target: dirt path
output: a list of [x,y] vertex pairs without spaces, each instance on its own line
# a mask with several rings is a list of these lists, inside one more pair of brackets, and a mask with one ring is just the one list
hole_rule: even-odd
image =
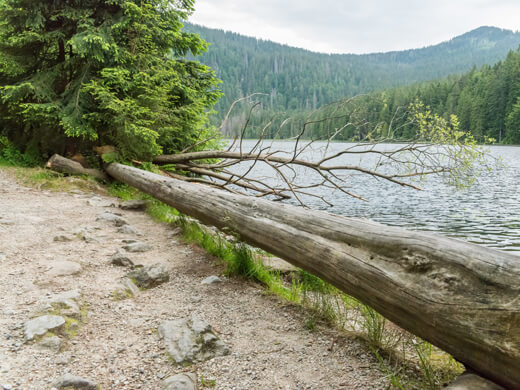
[[[388,383],[365,347],[352,340],[340,339],[331,350],[331,342],[337,336],[331,331],[320,329],[310,332],[305,328],[302,314],[292,306],[286,305],[277,298],[265,295],[261,287],[243,280],[225,279],[223,283],[201,286],[201,280],[211,275],[218,275],[221,269],[212,258],[200,249],[183,243],[170,226],[154,222],[145,213],[90,205],[93,194],[75,193],[52,193],[22,187],[0,170],[0,386],[10,390],[51,389],[56,379],[68,373],[86,378],[98,383],[101,389],[162,389],[164,379],[181,372],[195,372],[199,382],[199,389],[214,384],[214,389],[387,389]],[[157,332],[159,325],[166,320],[189,317],[194,314],[210,323],[218,336],[228,345],[231,354],[187,367],[179,367],[171,363]],[[107,210],[118,213],[143,234],[138,239],[151,245],[152,249],[144,253],[128,253],[135,264],[163,263],[170,275],[171,281],[123,300],[115,300],[113,293],[128,269],[110,264],[110,257],[124,245],[123,240],[137,238],[130,234],[119,233],[117,227],[105,221],[97,221],[97,216]],[[63,344],[59,352],[53,352],[35,342],[26,343],[24,337],[24,323],[41,314],[42,303],[51,296],[71,290],[80,290],[84,323],[59,336]],[[54,241],[62,234],[73,241]],[[102,197],[116,204],[116,198]]]

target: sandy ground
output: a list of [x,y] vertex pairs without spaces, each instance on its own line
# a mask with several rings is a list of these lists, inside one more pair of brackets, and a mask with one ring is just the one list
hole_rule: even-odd
[[[320,326],[312,332],[304,327],[304,314],[297,308],[265,294],[261,286],[239,279],[226,279],[222,284],[200,285],[207,276],[220,274],[222,268],[213,258],[197,247],[183,243],[170,226],[156,222],[144,213],[89,205],[87,201],[95,195],[80,193],[54,193],[22,187],[0,169],[0,386],[10,390],[51,389],[54,381],[67,372],[96,381],[102,389],[161,389],[163,379],[180,372],[196,372],[200,389],[204,388],[201,380],[217,389],[387,389],[388,382],[365,346]],[[169,361],[157,333],[158,326],[165,320],[188,317],[194,314],[205,319],[231,350],[231,354],[187,367],[177,367]],[[104,221],[96,221],[97,216],[107,210],[119,213],[144,235],[138,239],[153,246],[150,252],[128,255],[137,264],[163,263],[170,273],[170,281],[155,288],[141,292],[133,298],[114,300],[113,293],[127,269],[110,264],[110,257],[124,245],[122,240],[136,237],[116,232],[118,228]],[[74,289],[80,289],[86,318],[75,336],[62,336],[64,343],[60,352],[43,351],[34,343],[25,343],[23,336],[23,324],[38,315],[39,304],[45,297]],[[54,266],[63,260],[81,264],[82,272],[72,275],[54,276]],[[87,242],[78,237],[69,242],[54,242],[55,236],[86,230],[97,240]]]

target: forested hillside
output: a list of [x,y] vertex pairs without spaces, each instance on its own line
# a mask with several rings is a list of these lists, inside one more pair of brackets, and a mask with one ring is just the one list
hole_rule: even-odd
[[[262,108],[256,109],[245,133],[246,137],[256,137],[267,123],[272,122],[265,135],[269,137],[292,137],[298,134],[306,120],[321,120],[327,117],[337,118],[307,126],[306,137],[326,138],[335,131],[349,124],[336,135],[336,139],[362,139],[367,136],[400,139],[411,138],[414,127],[408,125],[406,111],[411,102],[420,101],[431,107],[432,111],[446,118],[453,114],[458,116],[460,130],[469,130],[480,143],[492,138],[499,142],[520,144],[520,51],[515,51],[520,41],[520,33],[489,27],[482,27],[441,44],[420,49],[397,52],[362,55],[332,55],[320,54],[226,32],[188,25],[188,30],[196,32],[213,44],[200,61],[213,67],[223,82],[222,88],[225,94],[217,108],[221,111],[214,120],[219,122],[233,101],[254,92],[261,92],[269,95],[254,97],[263,103]],[[247,111],[238,107],[230,118],[224,130],[227,136],[239,134],[246,120]],[[352,100],[346,98],[362,94]]]
[[520,43],[520,34],[492,27],[481,27],[444,43],[419,49],[394,52],[359,55],[349,54],[335,55],[321,54],[244,36],[234,33],[187,24],[184,29],[198,34],[211,44],[209,51],[201,56],[198,60],[214,69],[221,80],[224,94],[216,108],[221,112],[226,111],[233,101],[240,97],[259,92],[270,95],[265,100],[266,107],[275,111],[313,109],[345,97],[417,82],[437,79],[452,74],[460,74],[469,70],[475,65],[492,64],[504,58],[510,49],[516,49]]
[[[469,131],[478,142],[490,142],[489,137],[500,143],[520,144],[520,51],[510,51],[505,60],[492,66],[484,65],[479,70],[475,67],[465,74],[437,81],[420,83],[408,86],[399,87],[342,100],[323,107],[316,111],[304,110],[276,114],[269,110],[256,110],[247,129],[246,137],[257,137],[261,128],[272,120],[272,124],[265,133],[267,137],[278,136],[282,138],[294,137],[299,134],[305,122],[313,121],[318,122],[307,126],[305,137],[320,138],[327,138],[338,129],[343,129],[334,137],[339,140],[361,140],[367,137],[375,139],[387,138],[396,139],[410,139],[415,137],[416,126],[409,124],[410,117],[407,113],[411,104],[418,102],[430,107],[432,112],[447,119],[453,114],[457,115],[460,130]],[[240,120],[245,123],[245,113]],[[238,125],[233,131],[239,131]]]
[[498,142],[520,144],[520,51],[511,51],[504,60],[492,66],[484,65],[479,69],[475,68],[463,75],[445,80],[392,89],[359,98],[357,102],[353,102],[350,109],[362,111],[371,124],[379,124],[381,134],[387,134],[389,130],[394,132],[391,136],[401,138],[410,136],[411,127],[404,126],[397,130],[404,123],[394,119],[393,130],[388,128],[398,107],[405,108],[417,100],[431,107],[432,111],[446,118],[453,114],[457,115],[460,129],[470,131],[477,140],[483,142],[487,138],[493,138]]

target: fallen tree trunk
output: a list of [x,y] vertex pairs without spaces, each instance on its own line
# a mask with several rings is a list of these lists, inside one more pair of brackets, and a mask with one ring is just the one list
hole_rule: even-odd
[[100,180],[104,181],[108,181],[108,176],[102,171],[96,169],[84,168],[80,163],[66,158],[58,154],[54,154],[48,161],[46,164],[46,168],[53,170],[57,172],[68,174],[79,175],[87,175],[92,176]]
[[211,225],[234,230],[242,239],[318,276],[370,306],[401,327],[443,349],[477,373],[507,388],[520,389],[520,257],[438,235],[409,231],[364,220],[343,217],[255,198],[231,194],[204,186],[188,183],[114,163],[107,167],[107,173],[116,179],[139,189],[191,216]]

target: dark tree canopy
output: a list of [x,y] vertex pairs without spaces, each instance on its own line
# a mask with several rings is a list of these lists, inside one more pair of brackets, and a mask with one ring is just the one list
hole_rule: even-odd
[[0,135],[6,136],[20,148],[37,148],[42,155],[53,153],[69,153],[103,144],[116,145],[125,158],[147,158],[162,153],[172,153],[181,149],[212,129],[206,125],[208,112],[221,95],[216,88],[218,81],[210,68],[185,58],[188,54],[195,55],[206,49],[206,43],[196,35],[181,31],[183,22],[193,10],[193,0],[172,1],[168,0],[0,0]]

